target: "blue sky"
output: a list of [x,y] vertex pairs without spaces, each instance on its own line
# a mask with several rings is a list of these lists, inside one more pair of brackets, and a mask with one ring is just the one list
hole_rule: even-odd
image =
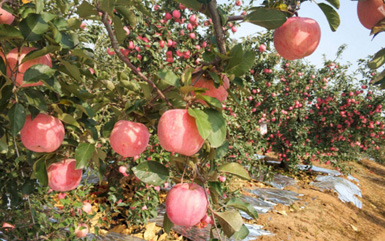
[[[309,17],[315,19],[319,24],[321,28],[321,41],[316,51],[311,56],[304,58],[317,66],[321,66],[323,55],[324,53],[328,59],[334,59],[338,47],[343,44],[347,44],[347,48],[342,55],[342,62],[345,63],[349,62],[354,64],[350,71],[355,70],[357,60],[359,59],[375,53],[385,46],[385,33],[382,33],[372,40],[372,36],[370,36],[370,31],[362,26],[359,21],[357,15],[357,1],[345,0],[340,0],[341,6],[338,11],[341,20],[341,24],[336,32],[332,32],[329,26],[325,16],[318,6],[314,3],[309,1],[303,3],[299,12],[299,16],[304,17]],[[248,23],[243,23],[236,33],[231,36],[236,38],[261,31],[266,31],[262,28]],[[258,5],[263,1],[257,1]],[[219,3],[224,2],[224,0],[220,0]]]

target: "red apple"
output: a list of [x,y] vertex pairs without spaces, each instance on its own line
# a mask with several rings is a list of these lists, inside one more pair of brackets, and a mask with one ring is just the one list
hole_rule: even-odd
[[14,229],[16,227],[14,225],[4,222],[2,226],[2,229],[3,227],[5,231],[6,229],[6,231]]
[[316,21],[310,18],[296,17],[291,17],[281,26],[275,30],[274,37],[274,44],[277,51],[282,57],[289,60],[293,60],[302,58],[308,56],[314,52],[318,45],[320,41],[321,33],[320,27]]
[[[216,98],[221,102],[223,102],[227,99],[228,95],[227,89],[228,89],[230,85],[229,80],[226,76],[222,76],[223,84],[217,88],[215,86],[213,80],[202,76],[194,85],[194,87],[204,88],[207,89],[204,93],[200,94],[203,95],[208,96]],[[197,100],[197,102],[207,105],[205,101],[201,100]],[[196,77],[192,77],[193,84],[196,78]]]
[[31,121],[31,115],[28,115],[24,125],[20,132],[21,140],[24,146],[29,150],[36,152],[52,152],[58,149],[62,142],[64,138],[65,132],[62,122],[58,119],[52,116],[45,114],[40,113]]
[[15,17],[12,14],[5,10],[0,7],[0,24],[8,24],[8,25],[12,24],[12,21],[13,23]]
[[172,222],[176,225],[187,227],[191,227],[199,223],[202,218],[206,215],[208,202],[206,196],[204,189],[200,186],[194,183],[181,183],[174,186],[169,192],[166,199],[166,212],[171,222]]
[[176,19],[180,19],[181,14],[180,11],[176,10],[175,9],[172,13],[172,16]]
[[75,169],[76,165],[76,159],[66,159],[66,160],[59,162],[51,164],[47,169],[48,181],[48,186],[55,191],[59,191],[63,192],[72,190],[76,188],[79,184],[81,180],[82,176],[82,169]]
[[82,210],[88,214],[92,211],[92,206],[89,202],[85,201],[83,201],[83,205]]
[[75,230],[75,234],[77,238],[82,238],[86,237],[87,233],[88,235],[89,230],[88,225],[83,223],[82,223],[78,224],[78,225]]
[[363,1],[358,1],[357,7],[357,11],[358,17],[362,25],[366,28],[371,29],[378,23],[382,20],[385,19],[385,3],[381,0],[365,0]]
[[191,156],[198,152],[204,143],[204,139],[200,135],[194,118],[189,115],[187,110],[183,109],[175,109],[164,112],[159,121],[158,128],[158,136],[160,144],[164,149],[170,152],[176,152],[187,156]]
[[139,155],[144,152],[147,147],[149,140],[150,135],[148,130],[146,126],[140,123],[133,122],[124,120],[119,120],[115,125],[111,133],[110,138],[110,143],[113,150],[124,157],[133,157]]
[[259,51],[262,53],[266,51],[266,45],[262,44],[259,46]]
[[19,54],[19,49],[17,48],[12,49],[7,55],[6,58],[8,66],[7,71],[7,75],[11,77],[11,74],[16,72],[16,84],[22,87],[39,86],[44,84],[40,81],[39,81],[35,83],[27,84],[23,84],[23,80],[24,74],[27,70],[28,69],[34,65],[39,64],[43,64],[52,67],[52,62],[50,56],[47,54],[38,58],[30,60],[27,61],[22,64],[20,64],[25,56],[30,52],[34,50],[36,50],[36,48],[32,47],[23,47]]

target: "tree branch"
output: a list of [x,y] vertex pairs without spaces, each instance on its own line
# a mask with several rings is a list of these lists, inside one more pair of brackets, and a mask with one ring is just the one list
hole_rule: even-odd
[[127,57],[124,56],[120,51],[119,44],[117,40],[110,24],[108,20],[108,13],[102,11],[103,13],[102,18],[102,22],[104,25],[108,33],[109,39],[110,37],[111,44],[116,54],[122,62],[123,61],[133,72],[133,73],[149,84],[151,87],[155,89],[157,93],[162,99],[166,101],[166,102],[170,108],[173,108],[173,106],[168,100],[162,92],[154,83],[154,82],[149,79],[134,66]]
[[232,16],[229,16],[227,20],[230,21],[243,21],[245,17],[246,16],[240,15],[236,15]]
[[223,30],[222,28],[221,19],[217,10],[217,4],[216,0],[212,0],[208,5],[208,9],[210,13],[213,23],[214,27],[214,31],[218,46],[221,54],[226,55],[225,35]]

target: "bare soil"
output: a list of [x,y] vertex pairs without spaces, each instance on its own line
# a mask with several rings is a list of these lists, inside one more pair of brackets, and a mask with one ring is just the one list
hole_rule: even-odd
[[308,181],[300,181],[297,187],[284,188],[304,195],[299,202],[297,202],[290,207],[281,205],[275,206],[274,210],[266,214],[261,214],[256,223],[263,225],[265,229],[275,234],[274,236],[263,236],[257,240],[271,241],[280,240],[292,240],[299,241],[303,240],[332,241],[340,241],[344,240],[355,241],[385,241],[385,166],[379,164],[369,160],[363,160],[359,163],[348,163],[353,169],[352,175],[359,180],[359,186],[362,192],[362,196],[363,207],[360,209],[350,203],[344,203],[339,200],[337,194],[333,192],[322,192],[312,186],[308,185]]

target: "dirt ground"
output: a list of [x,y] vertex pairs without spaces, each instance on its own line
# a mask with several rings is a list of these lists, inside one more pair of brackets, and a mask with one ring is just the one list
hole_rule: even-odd
[[307,182],[299,182],[298,187],[290,187],[285,189],[304,194],[300,201],[289,207],[281,205],[277,205],[272,212],[260,215],[257,223],[263,225],[265,229],[275,234],[274,236],[264,236],[258,239],[266,241],[287,240],[293,240],[298,241],[303,240],[338,241],[347,240],[351,241],[355,240],[360,241],[385,241],[385,167],[379,164],[369,160],[364,160],[360,163],[350,163],[353,168],[352,176],[358,179],[362,194],[363,207],[360,209],[350,203],[343,203],[338,199],[337,194],[330,192],[320,192],[316,188],[309,186]]

